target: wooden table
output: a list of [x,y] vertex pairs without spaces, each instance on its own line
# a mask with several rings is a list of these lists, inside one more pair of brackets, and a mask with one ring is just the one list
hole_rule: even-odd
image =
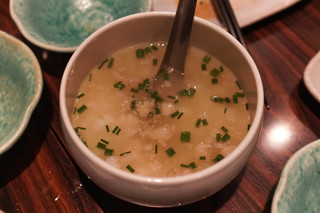
[[38,106],[35,110],[28,126],[19,141],[8,151],[0,157],[0,210],[7,212],[109,212],[113,213],[124,212],[254,212],[270,212],[273,195],[283,167],[286,162],[298,149],[320,137],[320,105],[310,94],[304,85],[302,77],[305,68],[310,59],[320,50],[320,0],[303,1],[288,9],[242,30],[248,48],[260,71],[264,84],[266,98],[270,106],[270,110],[265,110],[265,114],[262,132],[256,148],[248,164],[237,178],[219,192],[206,199],[196,203],[182,207],[163,209],[147,208],[122,201],[103,191],[85,176],[72,159],[67,150],[59,121],[59,109],[58,104],[59,86],[64,69],[71,55],[47,51],[31,44],[21,34],[12,20],[9,13],[9,0],[0,0],[0,29],[9,33],[25,42],[35,53],[40,63],[42,69],[44,84],[43,94]]

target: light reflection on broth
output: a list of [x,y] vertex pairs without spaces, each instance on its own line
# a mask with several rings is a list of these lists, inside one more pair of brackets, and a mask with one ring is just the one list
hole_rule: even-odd
[[[164,83],[166,86],[156,91],[152,88],[153,79],[159,68],[165,49],[162,45],[139,44],[116,52],[105,61],[93,68],[88,76],[83,82],[79,90],[79,95],[75,102],[75,109],[72,119],[73,125],[81,139],[95,154],[110,164],[126,171],[141,175],[161,177],[170,177],[188,174],[208,167],[230,154],[245,136],[250,122],[250,116],[247,107],[247,101],[243,90],[232,72],[218,60],[210,55],[210,61],[207,53],[194,47],[190,47],[186,60],[184,80],[170,79]],[[179,81],[183,86],[177,90],[175,82]]]

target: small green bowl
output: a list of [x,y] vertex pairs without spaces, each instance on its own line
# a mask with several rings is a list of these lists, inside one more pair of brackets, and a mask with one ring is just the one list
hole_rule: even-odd
[[73,52],[82,42],[86,38],[96,30],[106,24],[116,19],[130,14],[148,11],[151,9],[151,0],[44,0],[10,0],[10,12],[11,16],[17,25],[22,34],[31,42],[38,46],[52,51],[61,52]]
[[43,84],[40,66],[34,54],[24,43],[12,36],[0,30],[0,155],[9,149],[19,138],[25,129],[30,119],[31,115],[39,100],[41,95]]
[[277,187],[273,198],[272,207],[272,213],[286,213],[297,212],[301,213],[305,212],[309,212],[313,213],[320,212],[320,139],[307,145],[296,152],[288,161],[285,166],[283,170]]

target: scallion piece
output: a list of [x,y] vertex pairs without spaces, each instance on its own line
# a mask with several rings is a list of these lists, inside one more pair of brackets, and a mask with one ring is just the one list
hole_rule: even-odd
[[131,102],[131,109],[135,109],[136,107],[136,100],[135,100]]
[[180,139],[181,142],[190,142],[191,135],[189,131],[183,131],[185,132],[181,132]]
[[78,99],[84,96],[84,93],[80,93],[77,97],[77,99]]
[[99,142],[97,144],[97,148],[105,150],[106,148],[106,144]]
[[226,106],[224,109],[224,114],[226,114],[227,110]]
[[246,110],[249,110],[249,105],[250,104],[246,103]]
[[242,87],[240,83],[238,82],[240,81],[235,81],[235,82],[239,89],[242,89]]
[[179,111],[177,111],[175,112],[170,115],[172,119],[173,118],[174,118],[179,115]]
[[196,162],[191,162],[189,165],[190,168],[193,169],[197,168],[196,164],[194,163]]
[[151,48],[152,50],[157,51],[158,49],[158,47],[153,44],[152,43]]
[[114,62],[114,58],[111,58],[108,64],[108,68],[112,68]]
[[206,160],[206,156],[200,156],[199,159],[202,160]]
[[107,124],[106,127],[107,132],[109,132],[109,126]]
[[177,118],[178,119],[182,118],[181,117],[184,113],[185,112],[181,112]]
[[121,130],[121,128],[118,128],[117,133],[116,131],[116,135],[120,135],[119,134]]
[[212,161],[216,163],[222,160],[224,157],[222,154],[218,154]]
[[171,157],[175,154],[176,154],[175,150],[171,147],[167,149],[166,152],[169,157]]
[[238,104],[238,96],[237,95],[233,95],[233,102],[234,104]]
[[86,109],[87,111],[87,106],[86,105],[82,105],[81,107],[77,109],[78,114],[79,113],[83,113]]
[[230,103],[232,101],[227,97],[224,99],[226,103]]
[[175,97],[170,95],[166,96],[171,99],[175,99]]
[[187,96],[191,98],[192,97],[193,97],[196,91],[196,89],[192,88],[188,89],[190,90],[186,89],[185,89],[179,92],[179,95],[182,96]]
[[117,126],[113,129],[112,133],[114,134],[118,131],[119,127]]
[[227,132],[228,132],[228,129],[226,127],[222,126],[221,129],[222,131]]
[[75,114],[77,109],[77,107],[74,107],[73,114]]
[[135,171],[130,165],[127,165],[126,168],[132,173],[136,172]]
[[221,135],[222,134],[218,133],[216,135],[216,141],[219,142],[221,141]]
[[201,123],[201,119],[199,119],[201,118],[197,119],[196,123],[196,127],[199,128]]
[[246,95],[243,93],[237,93],[235,94],[239,97],[244,97]]
[[134,93],[138,93],[140,91],[138,89],[132,88],[129,90]]
[[144,49],[137,49],[136,52],[136,57],[139,58],[143,58],[145,56],[145,52]]
[[164,72],[163,75],[163,79],[167,81],[171,80],[170,79],[170,76],[168,72]]
[[223,137],[221,139],[222,142],[226,142],[232,137],[227,133],[225,133]]
[[222,73],[224,70],[223,66],[220,66],[219,68]]
[[216,77],[222,72],[216,68],[214,68],[210,71],[210,75],[213,77]]
[[157,58],[154,58],[152,63],[154,67],[155,66],[156,66],[158,61]]
[[155,154],[159,153],[158,152],[158,145],[156,143],[155,148]]
[[125,86],[121,81],[120,81],[114,84],[114,88],[119,89],[117,90],[121,90],[126,87]]
[[159,105],[156,105],[155,108],[155,112],[156,114],[160,114],[161,113],[160,110]]
[[247,131],[249,131],[251,126],[251,124],[248,124],[247,129]]
[[126,151],[128,152],[125,152],[119,155],[122,156],[132,153],[131,152],[131,151]]
[[144,50],[146,54],[150,53],[151,51],[152,50],[148,47],[147,46]]
[[89,83],[92,79],[92,74],[90,72],[89,77]]
[[104,60],[103,60],[98,68],[100,70],[105,63],[109,61],[109,59],[107,58]]
[[204,126],[208,125],[208,123],[206,119],[204,119],[203,118],[202,123]]
[[113,155],[113,151],[115,150],[111,149],[107,149],[106,147],[104,154],[106,156],[112,156]]
[[211,59],[211,57],[207,55],[205,56],[204,57],[202,60],[204,63],[209,63]]
[[212,84],[217,84],[218,83],[218,79],[217,78],[213,78],[211,81]]
[[189,168],[189,165],[184,164],[180,164],[180,167]]
[[78,136],[79,134],[79,130],[86,130],[86,128],[82,127],[78,127],[74,128],[74,129],[77,134]]
[[109,144],[109,142],[101,138],[100,141],[101,142],[106,143],[104,144]]
[[206,64],[201,64],[201,70],[203,71],[207,70],[207,68]]

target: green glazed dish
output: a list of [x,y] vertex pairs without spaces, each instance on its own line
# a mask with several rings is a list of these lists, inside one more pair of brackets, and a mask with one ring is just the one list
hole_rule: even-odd
[[272,213],[286,213],[297,212],[302,213],[306,212],[315,213],[320,212],[320,139],[307,145],[296,152],[288,161],[285,166],[283,170],[277,187],[273,198],[272,207]]
[[41,95],[43,84],[40,66],[34,54],[24,43],[12,36],[0,30],[0,155],[9,149],[16,142],[23,132],[29,122],[31,115],[39,100]]
[[86,38],[96,30],[106,24],[116,19],[130,14],[148,11],[151,9],[151,0],[28,0],[10,0],[10,12],[11,16],[17,25],[21,32],[28,40],[36,45],[49,50],[60,52],[73,52],[82,42]]

